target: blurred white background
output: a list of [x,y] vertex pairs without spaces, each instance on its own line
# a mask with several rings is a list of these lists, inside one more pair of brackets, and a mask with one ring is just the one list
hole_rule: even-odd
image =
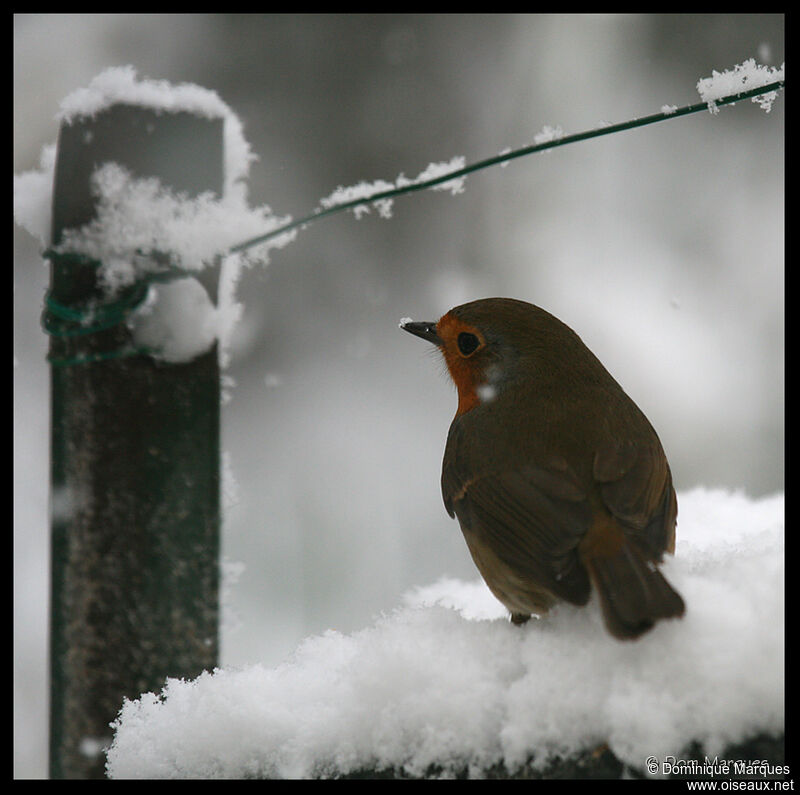
[[[223,666],[281,662],[304,637],[332,628],[352,632],[397,605],[405,590],[447,576],[477,578],[457,525],[445,513],[439,490],[440,462],[456,396],[431,348],[396,328],[401,316],[433,321],[456,303],[499,294],[540,304],[573,327],[646,413],[662,438],[679,493],[697,485],[730,487],[757,496],[783,490],[784,98],[781,94],[768,115],[751,102],[569,146],[474,174],[459,197],[429,192],[398,199],[391,220],[342,214],[315,222],[266,266],[247,271],[239,287],[245,310],[228,373],[237,383],[223,412],[223,445],[237,488],[225,518],[223,558],[245,568],[227,589],[221,653]],[[468,163],[529,142],[546,125],[571,133],[699,101],[696,80],[751,58],[778,67],[784,59],[783,15],[22,15],[14,17],[14,173],[36,168],[42,146],[56,141],[58,102],[108,66],[132,64],[142,77],[198,84],[214,90],[239,115],[258,161],[251,170],[250,201],[299,218],[338,186],[419,173],[429,163],[464,154]],[[49,385],[45,335],[38,324],[48,274],[36,241],[14,228],[14,508],[15,776],[46,776]]]

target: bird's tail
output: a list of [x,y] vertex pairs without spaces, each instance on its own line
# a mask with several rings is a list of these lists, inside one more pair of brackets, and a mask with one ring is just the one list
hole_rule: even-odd
[[626,541],[613,550],[597,550],[585,556],[583,561],[599,598],[604,619],[609,632],[618,639],[635,639],[651,628],[658,619],[683,616],[685,608],[683,600],[652,562],[632,543]]

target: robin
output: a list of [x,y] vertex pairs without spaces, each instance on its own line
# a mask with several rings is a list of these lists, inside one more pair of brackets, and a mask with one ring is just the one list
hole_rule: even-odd
[[436,322],[401,321],[401,328],[438,346],[458,391],[458,408],[448,433],[441,480],[445,508],[451,517],[457,517],[474,562],[491,591],[507,607],[515,624],[525,623],[532,614],[544,615],[558,600],[585,606],[593,589],[597,592],[607,630],[617,639],[636,639],[659,619],[682,616],[685,603],[656,567],[665,551],[674,553],[677,501],[666,456],[650,422],[573,330],[545,310],[523,301],[491,297],[454,307]]

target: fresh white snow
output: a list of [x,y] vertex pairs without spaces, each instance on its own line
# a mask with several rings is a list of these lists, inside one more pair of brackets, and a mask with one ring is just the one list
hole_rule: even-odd
[[[712,114],[718,112],[716,101],[724,97],[733,95],[785,79],[785,71],[783,63],[780,68],[764,66],[756,63],[755,59],[751,58],[736,66],[732,69],[719,72],[712,70],[712,76],[699,79],[697,89],[703,102],[707,103]],[[772,102],[777,98],[777,91],[772,91],[752,98],[752,101],[757,103],[768,113],[771,109]]]
[[[92,189],[97,198],[97,215],[86,227],[66,231],[59,250],[80,253],[102,261],[98,279],[110,298],[122,288],[151,275],[160,268],[150,254],[169,254],[172,267],[194,273],[222,261],[217,306],[194,278],[182,277],[166,283],[151,282],[147,300],[129,320],[135,345],[149,348],[155,357],[171,362],[188,361],[209,349],[217,339],[224,364],[231,332],[243,309],[234,294],[242,266],[268,261],[269,251],[286,245],[297,236],[293,230],[237,255],[225,256],[230,246],[285,224],[291,218],[275,216],[269,206],[249,207],[246,180],[253,157],[240,120],[215,92],[190,84],[171,85],[165,81],[139,79],[131,66],[107,68],[86,86],[63,99],[56,119],[66,123],[93,116],[114,103],[134,104],[161,112],[187,111],[201,116],[223,119],[225,174],[223,197],[208,192],[193,199],[162,186],[157,178],[136,179],[118,163],[102,163],[92,177]],[[46,248],[49,244],[55,145],[43,149],[39,168],[14,177],[14,219]]]
[[607,635],[595,600],[584,609],[561,604],[547,617],[516,628],[483,583],[445,579],[407,594],[395,611],[352,635],[331,630],[306,640],[286,662],[272,669],[258,665],[205,673],[192,681],[168,680],[160,693],[148,693],[123,705],[108,755],[107,772],[114,778],[228,778],[250,776],[298,778],[342,774],[365,768],[395,767],[422,776],[430,765],[440,765],[445,776],[466,767],[475,776],[486,766],[502,760],[511,770],[532,755],[542,765],[555,755],[589,750],[604,743],[623,761],[642,770],[648,757],[680,756],[690,742],[700,741],[709,757],[759,732],[780,733],[784,725],[784,642],[783,495],[753,500],[740,493],[699,489],[680,495],[677,551],[663,569],[687,602],[685,618],[662,622],[636,642],[620,642]]

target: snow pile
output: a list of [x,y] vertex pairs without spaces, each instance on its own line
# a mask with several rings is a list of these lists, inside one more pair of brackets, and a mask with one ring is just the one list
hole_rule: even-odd
[[75,119],[95,116],[98,112],[118,103],[147,107],[159,112],[186,112],[210,119],[223,118],[225,147],[225,193],[229,194],[248,177],[250,163],[258,157],[252,153],[243,133],[243,127],[239,118],[214,91],[189,83],[173,85],[164,80],[138,79],[134,66],[109,67],[91,80],[89,86],[76,90],[62,100],[56,119],[70,123]]
[[[286,232],[245,252],[226,254],[230,247],[247,238],[275,229],[290,220],[274,216],[268,207],[249,208],[243,191],[235,190],[220,199],[207,192],[192,199],[163,187],[156,178],[137,179],[116,163],[106,163],[93,174],[93,189],[97,199],[96,217],[82,229],[65,231],[59,250],[77,252],[103,262],[97,278],[108,296],[144,278],[162,279],[162,257],[154,256],[169,251],[170,268],[185,274],[165,282],[151,281],[148,298],[129,320],[135,345],[150,348],[158,358],[171,362],[188,361],[209,349],[217,339],[224,364],[232,332],[243,311],[234,294],[243,267],[268,260],[269,249],[283,247],[295,238],[296,232]],[[215,264],[221,261],[217,306],[199,282],[189,276]]]
[[[228,200],[235,196],[239,203],[246,202],[246,180],[251,162],[256,158],[244,136],[242,123],[236,115],[213,91],[191,84],[172,85],[166,82],[146,79],[139,80],[133,66],[110,67],[94,78],[87,87],[76,90],[62,101],[56,119],[69,125],[80,118],[89,118],[117,103],[131,104],[152,109],[157,113],[182,111],[209,118],[223,119],[225,171],[224,195]],[[45,245],[49,244],[53,168],[55,161],[55,145],[48,145],[43,151],[39,169],[14,177],[14,208],[15,220]],[[116,201],[122,201],[119,176],[98,176],[96,188],[99,192],[106,188],[113,192]],[[270,216],[269,208],[261,208],[260,214]],[[153,192],[153,180],[143,180]]]
[[[268,232],[291,220],[274,216],[269,207],[249,208],[243,195],[238,191],[220,200],[209,191],[191,199],[162,186],[157,178],[137,179],[117,163],[106,163],[95,172],[92,179],[92,190],[97,199],[96,217],[87,225],[77,230],[66,230],[59,248],[64,251],[81,253],[103,261],[102,281],[110,294],[159,266],[149,256],[155,253],[169,252],[172,267],[188,271],[199,271],[213,264],[216,258],[244,239]],[[277,237],[245,253],[252,262],[267,259],[267,246],[280,247],[293,240],[294,232]]]
[[[758,64],[752,57],[730,70],[719,72],[712,70],[712,76],[700,79],[697,84],[697,89],[703,102],[707,102],[710,112],[715,113],[719,112],[715,101],[724,97],[734,95],[785,79],[784,64],[779,69]],[[772,102],[777,98],[777,91],[773,91],[753,97],[752,101],[757,103],[768,113],[771,109]]]
[[678,554],[664,564],[665,573],[687,601],[684,619],[662,622],[636,643],[618,642],[606,634],[594,599],[586,609],[562,605],[544,619],[513,627],[483,584],[445,580],[407,595],[401,608],[351,636],[332,630],[305,641],[288,661],[272,670],[259,666],[205,673],[193,681],[168,680],[160,695],[149,693],[122,705],[106,767],[111,777],[309,777],[393,766],[419,776],[435,763],[447,774],[465,767],[473,774],[502,759],[511,770],[534,753],[536,764],[606,743],[621,760],[642,770],[648,757],[680,756],[690,741],[699,741],[710,756],[759,732],[780,733],[784,725],[783,494],[752,501],[740,494],[699,489],[681,496]]
[[[267,260],[270,249],[286,246],[297,233],[288,232],[223,261],[217,306],[199,282],[185,275],[215,266],[234,244],[274,230],[291,219],[274,215],[268,206],[249,208],[245,181],[254,156],[244,136],[241,121],[215,92],[192,84],[171,85],[165,81],[139,80],[132,66],[109,68],[63,100],[56,118],[67,124],[90,117],[118,102],[150,108],[158,113],[184,111],[200,116],[223,119],[225,175],[222,198],[209,192],[192,199],[162,186],[157,178],[136,179],[118,163],[102,163],[93,176],[91,188],[97,202],[97,216],[83,228],[67,230],[57,250],[82,254],[101,261],[99,283],[110,300],[123,288],[143,279],[151,281],[147,300],[129,319],[135,345],[149,348],[157,358],[172,362],[188,361],[209,349],[219,339],[223,364],[231,332],[242,311],[234,296],[242,266]],[[44,148],[39,169],[14,177],[14,219],[45,246],[49,246],[55,145]],[[164,280],[163,256],[168,254],[172,280]]]

